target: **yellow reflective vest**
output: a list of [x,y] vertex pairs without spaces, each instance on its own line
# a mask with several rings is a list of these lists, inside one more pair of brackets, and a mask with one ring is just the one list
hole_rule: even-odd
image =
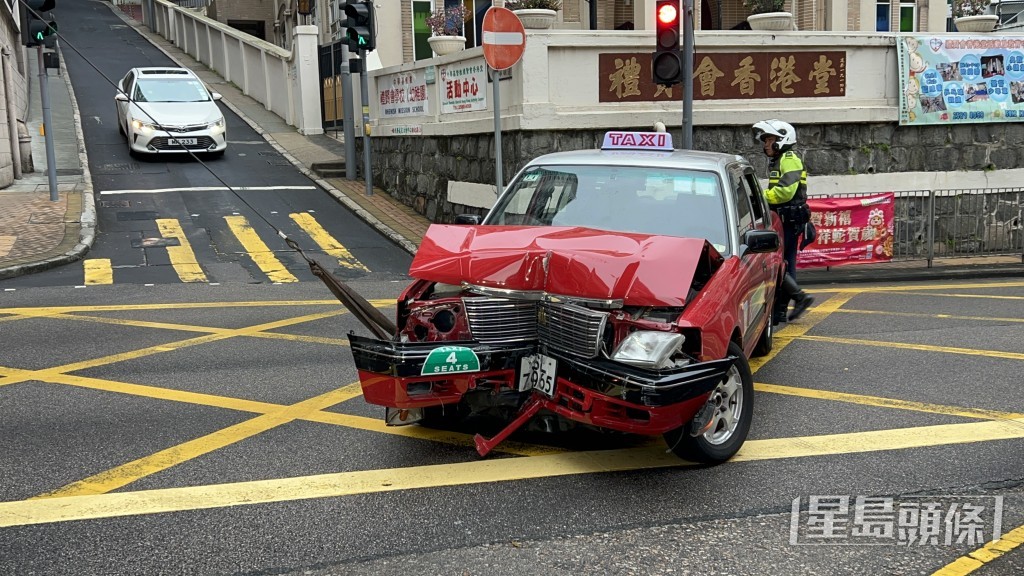
[[769,178],[768,187],[765,191],[765,196],[771,206],[783,205],[788,203],[799,204],[805,203],[807,198],[806,189],[807,174],[801,159],[793,150],[786,150],[779,155],[771,158],[769,165]]

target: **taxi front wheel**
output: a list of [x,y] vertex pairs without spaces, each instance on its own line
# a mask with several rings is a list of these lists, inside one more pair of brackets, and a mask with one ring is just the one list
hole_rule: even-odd
[[[708,464],[718,464],[726,461],[736,453],[745,441],[751,425],[753,409],[753,380],[747,359],[739,345],[730,343],[728,354],[737,358],[726,377],[711,394],[707,402],[690,423],[665,433],[664,438],[671,451],[679,457],[689,461]],[[695,437],[692,432],[695,425],[699,425],[704,431]]]

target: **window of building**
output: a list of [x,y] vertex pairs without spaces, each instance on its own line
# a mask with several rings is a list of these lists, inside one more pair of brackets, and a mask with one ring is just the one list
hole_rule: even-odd
[[881,32],[886,32],[890,31],[890,22],[891,6],[888,1],[883,2],[879,1],[876,5],[876,31]]
[[899,25],[900,25],[899,32],[912,32],[916,31],[916,22],[917,18],[916,13],[916,2],[904,2],[906,1],[900,3],[900,11],[899,16],[900,20]]

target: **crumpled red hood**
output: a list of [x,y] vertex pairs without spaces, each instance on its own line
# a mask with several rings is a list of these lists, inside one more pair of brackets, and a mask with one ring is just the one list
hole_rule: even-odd
[[705,240],[642,234],[613,232],[580,227],[527,227],[444,225],[435,225],[429,228],[410,268],[410,275],[415,278],[456,285],[464,281],[476,285],[503,289],[544,291],[551,294],[599,299],[622,299],[628,306],[684,306],[693,277],[702,256],[718,262],[720,255]]

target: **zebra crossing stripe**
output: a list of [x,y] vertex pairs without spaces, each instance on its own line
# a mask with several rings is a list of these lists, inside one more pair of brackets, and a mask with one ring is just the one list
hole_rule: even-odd
[[271,281],[285,283],[298,282],[297,278],[288,271],[285,267],[276,257],[271,249],[263,242],[244,216],[224,216],[227,224],[255,264],[266,274]]
[[176,238],[179,242],[179,246],[167,246],[169,260],[182,282],[208,282],[207,278],[196,258],[193,250],[178,220],[174,219],[156,219],[156,223],[161,234],[165,238]]
[[341,266],[348,269],[369,272],[369,270],[340,243],[335,239],[308,213],[293,213],[288,216],[301,228],[328,254],[336,258]]
[[91,285],[108,285],[113,283],[112,265],[110,259],[103,259],[96,258],[92,259],[87,259],[83,261],[84,271],[84,284],[88,286]]

